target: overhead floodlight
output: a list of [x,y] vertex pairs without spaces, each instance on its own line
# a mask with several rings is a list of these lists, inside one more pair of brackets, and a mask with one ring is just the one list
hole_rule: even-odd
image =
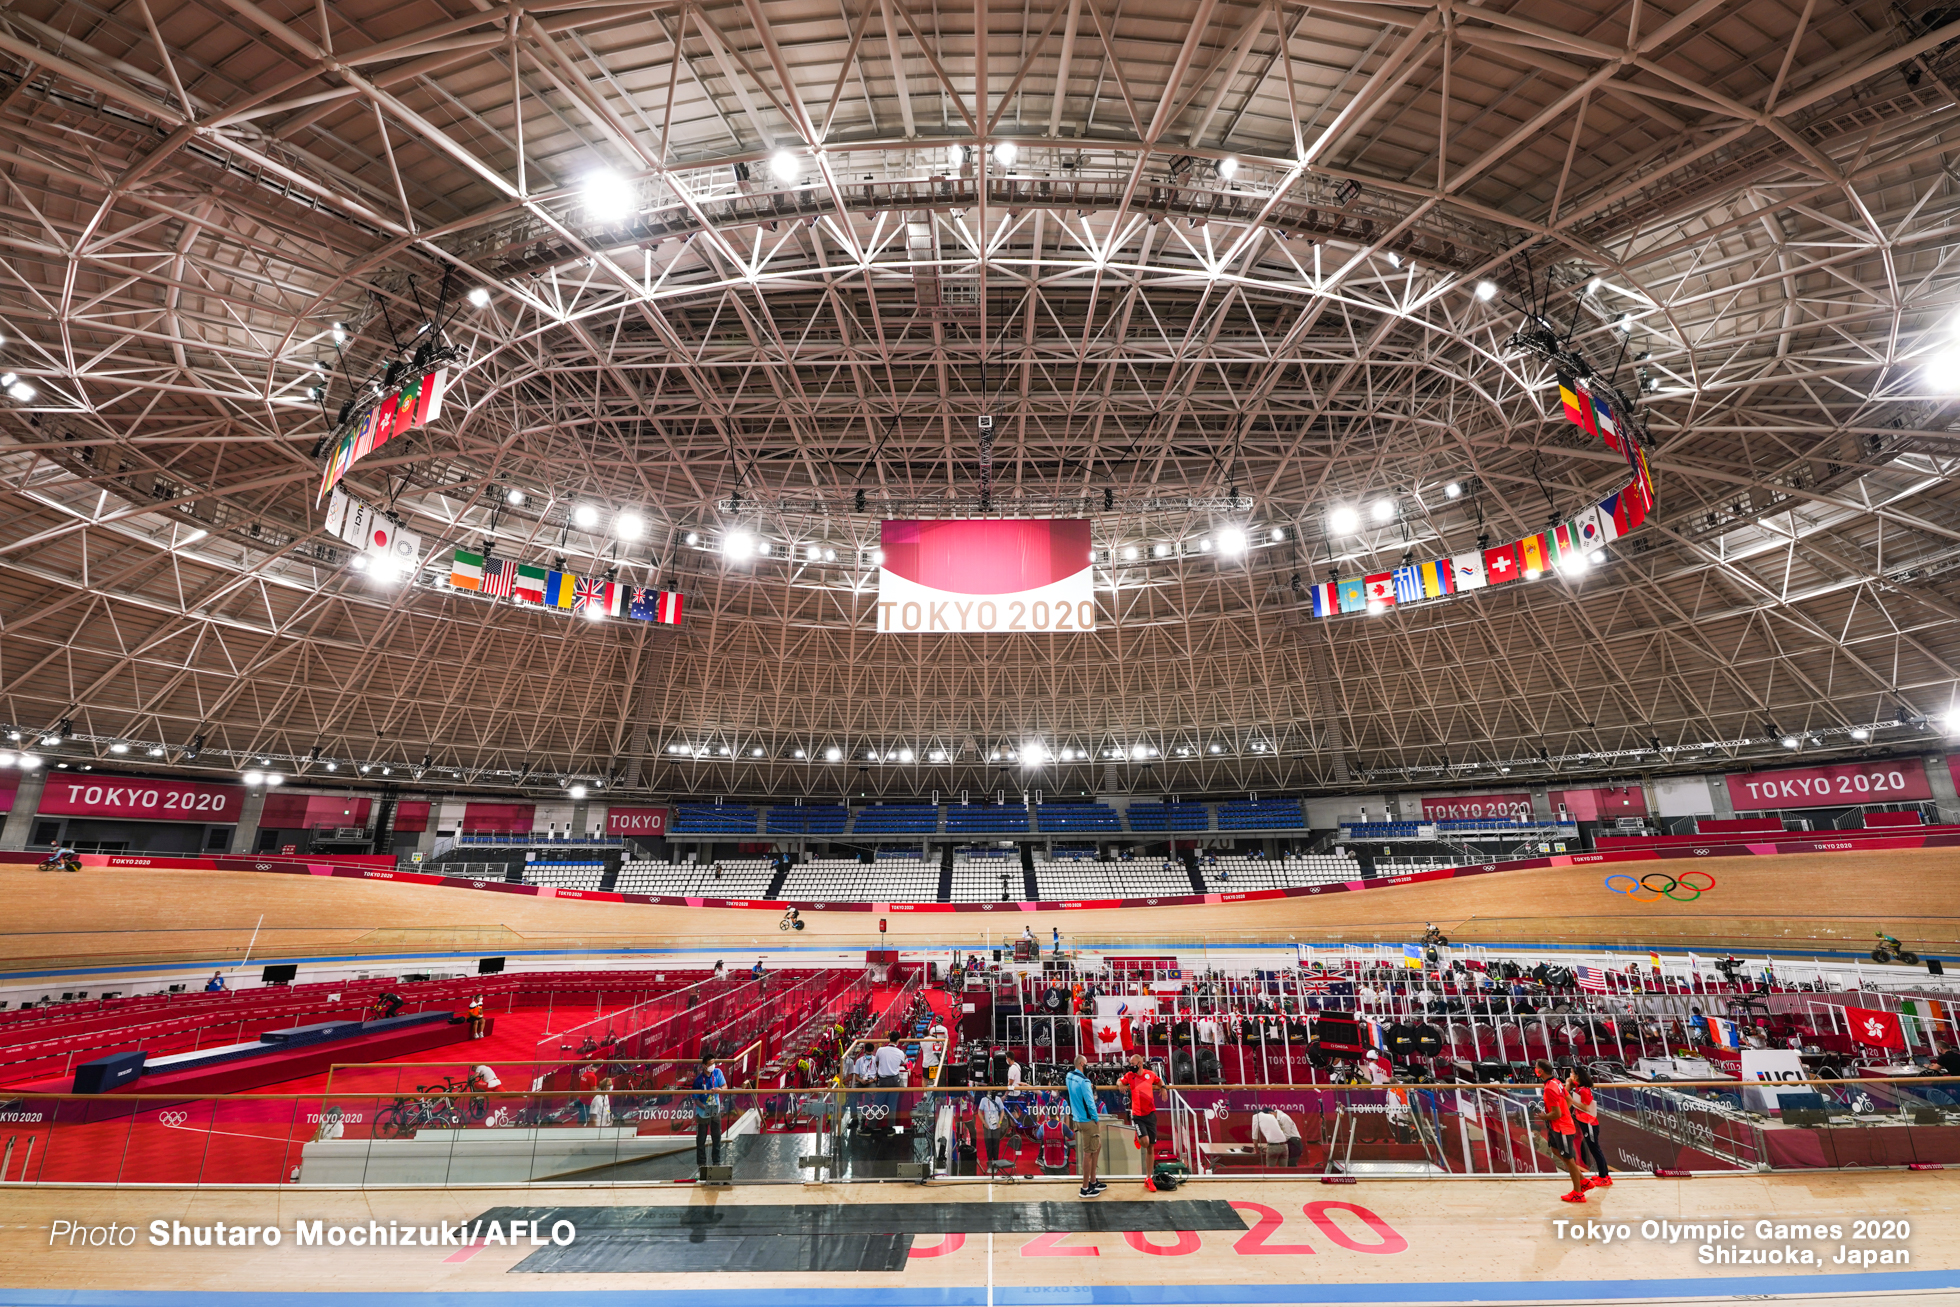
[[328,761],[325,765],[325,770],[329,772],[337,772],[337,763],[333,761]]
[[1208,752],[1215,755],[1222,752],[1222,746],[1213,742],[1208,748]]
[[1245,531],[1234,527],[1229,527],[1219,531],[1218,542],[1219,551],[1228,556],[1236,556],[1242,554],[1248,545]]
[[1572,572],[1584,572],[1591,567],[1593,561],[1591,555],[1583,551],[1576,551],[1564,562],[1567,569]]
[[1451,482],[1445,485],[1444,490],[1445,497],[1451,499],[1455,499],[1461,496],[1462,492],[1462,488],[1459,482]]
[[1152,547],[1152,553],[1154,557],[1164,557],[1169,555],[1170,551],[1170,544],[1163,542],[1159,542]]
[[521,506],[526,500],[525,493],[520,489],[513,487],[507,491],[505,497],[507,504],[514,506]]
[[1781,738],[1780,743],[1787,749],[1795,750],[1800,747],[1801,741],[1796,735],[1786,735]]
[[1370,512],[1374,520],[1378,522],[1387,522],[1395,516],[1395,504],[1392,499],[1384,498],[1376,501],[1372,504]]
[[1368,599],[1365,611],[1370,615],[1378,615],[1386,610],[1386,606],[1380,599]]
[[1392,267],[1399,268],[1401,265],[1400,255],[1393,251],[1388,251],[1386,254],[1386,259]]
[[1587,293],[1596,295],[1603,285],[1603,279],[1596,276],[1589,279],[1587,286]]
[[1273,527],[1269,534],[1270,541],[1274,543],[1283,542],[1285,534],[1284,529],[1280,527]]
[[772,552],[772,543],[766,540],[761,540],[756,546],[756,552],[763,556],[769,556]]
[[1018,157],[1018,146],[1012,140],[1003,140],[996,143],[993,149],[993,156],[996,162],[1003,168],[1011,168]]
[[1044,761],[1046,754],[1046,749],[1043,743],[1039,741],[1028,741],[1020,748],[1020,758],[1024,765],[1030,767],[1037,767]]
[[685,537],[685,543],[690,546],[698,545],[700,541],[700,537],[697,532],[689,531]]
[[842,752],[840,748],[833,746],[826,750],[825,754],[826,760],[833,762],[841,761],[842,756]]
[[1871,737],[1871,733],[1869,729],[1862,727],[1858,727],[1852,729],[1849,733],[1851,739],[1858,741],[1868,741]]
[[807,546],[805,552],[806,560],[812,562],[822,561],[823,551],[820,545],[813,543]]
[[602,171],[587,178],[584,188],[584,198],[588,215],[600,221],[614,221],[624,217],[631,211],[635,198],[632,186],[623,178],[609,171]]
[[944,750],[933,750],[930,755],[930,761],[937,763],[941,763],[946,761],[946,754]]
[[1960,392],[1960,344],[1955,344],[1930,357],[1922,370],[1923,375],[1935,390],[1946,393]]
[[1328,528],[1331,533],[1338,535],[1351,534],[1360,528],[1360,518],[1356,510],[1349,506],[1344,505],[1335,507],[1328,515]]
[[146,756],[154,758],[159,758],[165,756],[165,751],[162,747],[154,746],[146,750]]
[[579,504],[573,509],[572,516],[574,524],[584,529],[595,527],[599,519],[599,514],[596,508],[588,504]]
[[333,342],[337,345],[344,344],[348,337],[346,326],[341,322],[335,322],[332,327],[331,334]]
[[569,787],[568,792],[569,796],[575,800],[581,800],[587,797],[588,791],[587,787],[582,784],[574,784]]
[[914,761],[915,755],[913,750],[909,748],[903,748],[898,751],[898,760],[902,763],[910,763]]
[[760,758],[764,756],[764,750],[760,747],[751,749],[751,757]]
[[733,531],[724,536],[723,551],[726,556],[735,559],[745,559],[754,551],[755,545],[754,538],[744,531]]
[[1240,165],[1236,157],[1228,156],[1218,161],[1217,166],[1218,175],[1223,179],[1229,182],[1237,175]]
[[7,387],[8,393],[19,402],[25,403],[31,401],[37,393],[34,387],[23,381],[17,380]]
[[620,539],[626,541],[639,540],[645,533],[645,520],[639,513],[628,511],[617,515],[614,522],[614,533]]
[[285,779],[282,774],[274,772],[265,774],[264,783],[269,787],[275,787],[281,785]]
[[584,610],[584,615],[587,620],[596,622],[602,620],[605,616],[605,611],[596,603],[588,603]]
[[1122,555],[1125,561],[1134,561],[1138,559],[1139,555],[1139,551],[1137,547],[1133,545],[1123,548]]
[[792,751],[792,756],[797,759],[804,759],[806,755],[805,749],[797,748]]
[[1148,749],[1146,745],[1142,744],[1136,744],[1131,751],[1131,757],[1134,759],[1142,759],[1148,756]]
[[264,783],[265,776],[263,772],[254,770],[245,772],[242,778],[245,785],[255,787]]
[[484,308],[490,303],[491,297],[490,291],[486,287],[478,286],[470,290],[466,298],[471,305],[477,308]]
[[769,163],[771,173],[778,182],[789,184],[796,182],[802,174],[802,163],[796,153],[788,149],[779,149],[771,157]]
[[1623,313],[1615,325],[1622,333],[1630,334],[1633,328],[1634,319],[1630,313]]
[[1498,288],[1495,283],[1488,280],[1481,280],[1476,285],[1474,293],[1477,300],[1484,302],[1488,302],[1494,299],[1498,293]]

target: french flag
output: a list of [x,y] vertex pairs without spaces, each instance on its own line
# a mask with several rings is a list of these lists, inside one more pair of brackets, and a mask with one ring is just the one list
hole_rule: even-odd
[[1339,611],[1336,585],[1332,582],[1323,582],[1309,586],[1313,615],[1318,618],[1330,617]]

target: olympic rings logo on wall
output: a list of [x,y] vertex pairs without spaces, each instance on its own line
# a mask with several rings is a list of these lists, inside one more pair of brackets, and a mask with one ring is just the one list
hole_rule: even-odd
[[188,1111],[180,1110],[167,1110],[159,1113],[157,1119],[160,1124],[167,1126],[182,1126],[188,1123],[189,1117]]
[[[1603,883],[1608,890],[1628,896],[1638,902],[1656,902],[1663,898],[1679,902],[1694,902],[1704,893],[1715,889],[1716,881],[1712,875],[1703,870],[1690,870],[1677,877],[1664,871],[1653,871],[1636,878],[1628,873],[1614,873],[1605,877]],[[1701,885],[1691,883],[1691,877],[1700,877],[1707,882]],[[1650,882],[1657,879],[1665,881],[1666,885],[1656,886]],[[1636,888],[1646,891],[1645,895],[1635,892]],[[1688,891],[1685,896],[1677,891]]]

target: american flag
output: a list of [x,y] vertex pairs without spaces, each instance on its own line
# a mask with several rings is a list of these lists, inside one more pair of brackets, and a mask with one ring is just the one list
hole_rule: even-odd
[[1575,970],[1578,987],[1583,991],[1606,992],[1608,988],[1605,974],[1601,969],[1591,966],[1579,966]]
[[512,560],[486,559],[483,568],[483,574],[480,592],[488,595],[510,597],[518,565]]

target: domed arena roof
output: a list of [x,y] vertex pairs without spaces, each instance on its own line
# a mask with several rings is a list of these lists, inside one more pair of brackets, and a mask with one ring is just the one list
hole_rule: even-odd
[[[962,7],[804,0],[622,4],[23,0],[0,16],[0,236],[0,714],[23,734],[57,728],[96,763],[388,774],[478,790],[582,779],[635,793],[908,795],[1001,785],[1250,793],[1649,771],[1932,744],[1942,738],[1959,656],[1953,239],[1954,11],[1835,3],[1521,4],[1096,0]],[[963,518],[1087,520],[1094,630],[879,631],[882,522]],[[571,612],[486,592],[492,562],[565,577]],[[1535,576],[1480,575],[1494,555]]]

